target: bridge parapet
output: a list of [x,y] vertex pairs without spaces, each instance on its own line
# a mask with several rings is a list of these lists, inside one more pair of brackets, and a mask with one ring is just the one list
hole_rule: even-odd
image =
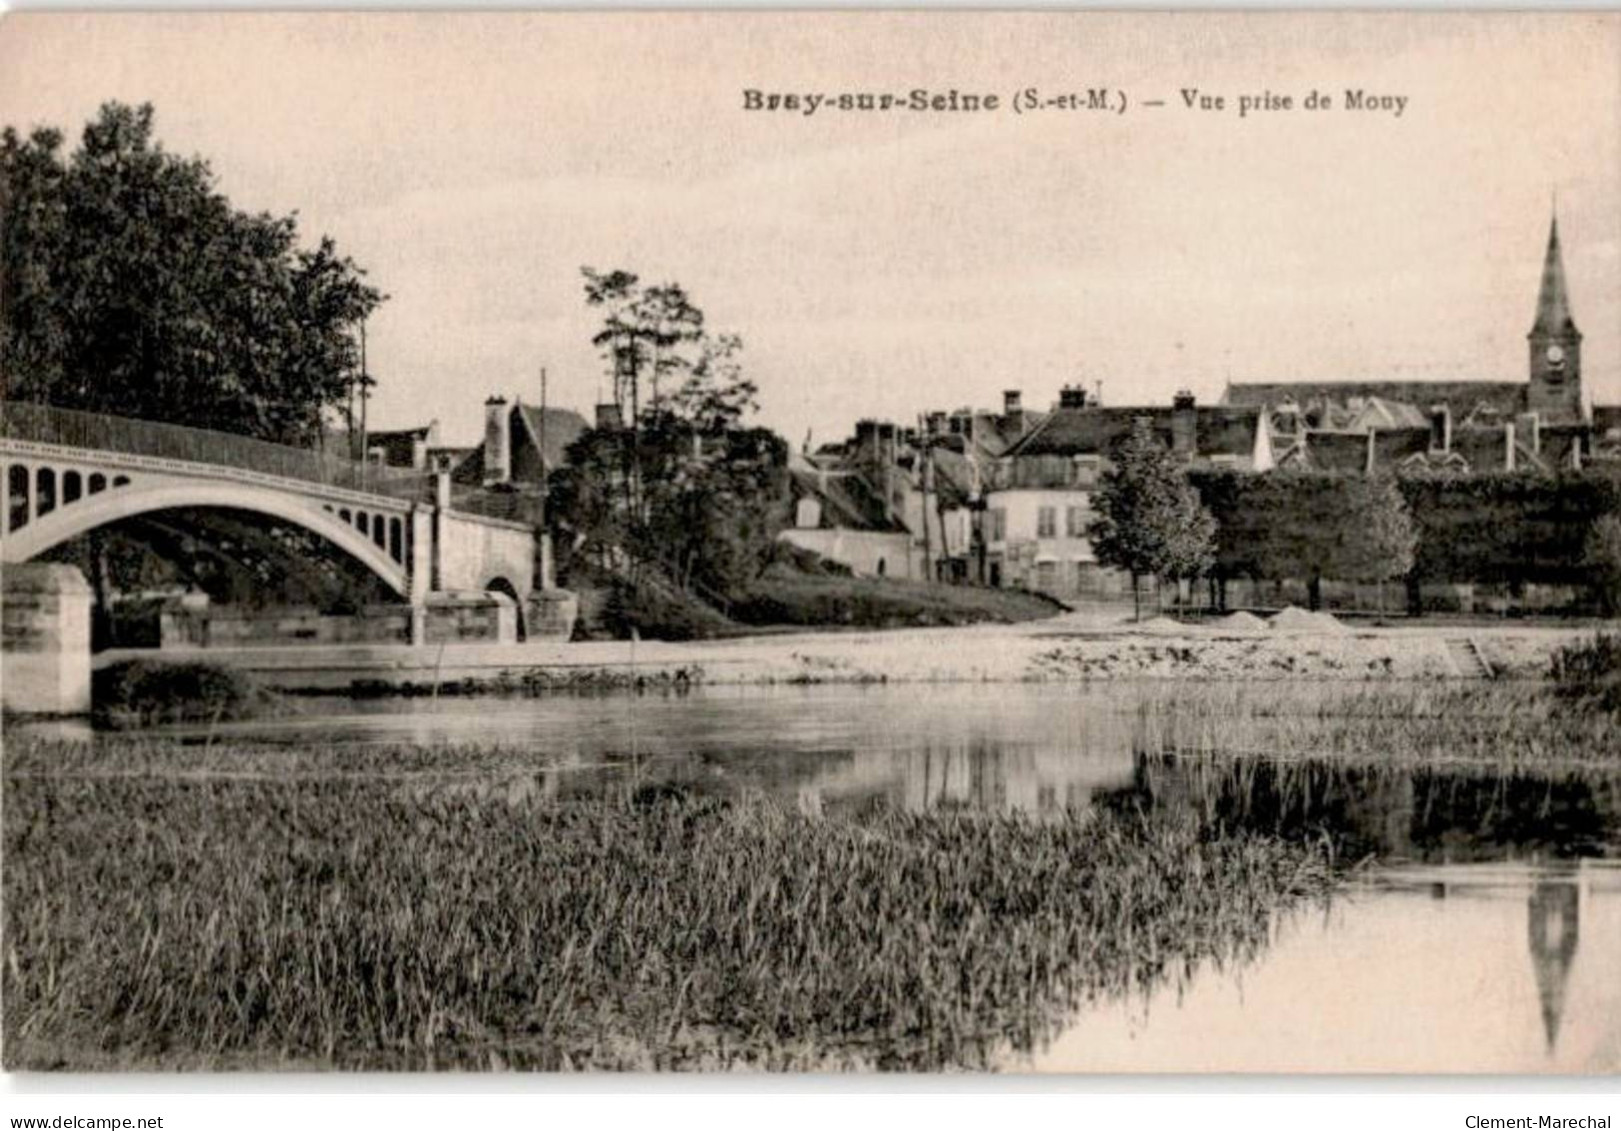
[[225,467],[276,478],[296,480],[344,490],[416,500],[423,498],[432,485],[422,471],[364,464],[338,454],[272,443],[238,435],[179,425],[79,411],[29,403],[13,402],[0,405],[0,439]]

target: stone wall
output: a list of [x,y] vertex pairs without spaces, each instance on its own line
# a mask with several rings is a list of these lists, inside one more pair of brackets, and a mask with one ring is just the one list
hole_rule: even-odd
[[41,563],[5,565],[0,603],[0,699],[8,712],[52,714],[81,714],[90,710],[90,625],[91,589],[79,571],[70,566]]
[[413,611],[406,605],[367,606],[351,614],[325,614],[314,608],[298,606],[261,609],[210,606],[205,599],[183,598],[166,606],[161,615],[160,648],[187,648],[318,645],[369,643],[410,643]]
[[532,588],[538,565],[536,537],[530,528],[513,524],[495,524],[488,520],[472,521],[449,513],[441,515],[439,574],[437,588],[446,591],[484,590],[498,577],[511,583],[519,597],[527,595]]
[[413,620],[420,617],[421,642],[429,644],[463,642],[508,643],[516,641],[517,607],[510,597],[500,593],[461,592],[432,594],[418,611],[404,604],[369,606],[348,614],[326,614],[310,607],[287,607],[258,610],[209,606],[206,601],[190,597],[170,604],[162,614],[161,647],[165,649],[324,646],[367,644],[410,644],[413,640]]
[[525,627],[527,641],[566,641],[570,639],[579,613],[579,601],[574,593],[553,588],[531,594],[526,603]]
[[488,592],[434,593],[428,597],[425,612],[424,641],[429,644],[466,642],[513,643],[517,640],[517,604],[505,594]]

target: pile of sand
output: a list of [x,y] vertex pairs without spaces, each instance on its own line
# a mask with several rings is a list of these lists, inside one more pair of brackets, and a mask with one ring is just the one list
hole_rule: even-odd
[[1225,634],[1251,634],[1264,633],[1266,629],[1266,621],[1244,610],[1227,615],[1213,618],[1205,623],[1210,629]]
[[1314,613],[1290,605],[1274,615],[1267,624],[1274,632],[1312,634],[1344,634],[1349,630],[1331,614],[1318,612]]

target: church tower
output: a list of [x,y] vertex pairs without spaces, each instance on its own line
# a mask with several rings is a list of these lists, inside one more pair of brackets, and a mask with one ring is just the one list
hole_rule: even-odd
[[1530,367],[1526,409],[1538,413],[1544,422],[1580,420],[1583,414],[1580,351],[1582,337],[1571,314],[1557,226],[1557,217],[1553,218],[1550,230],[1534,324],[1528,336]]

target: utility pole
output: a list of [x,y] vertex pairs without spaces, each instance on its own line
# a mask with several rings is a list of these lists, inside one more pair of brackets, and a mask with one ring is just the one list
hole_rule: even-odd
[[547,409],[547,369],[543,365],[540,369],[540,408],[538,434],[538,441],[540,449],[540,491],[543,504],[547,497],[549,470],[546,443]]
[[369,389],[372,383],[367,367],[366,340],[366,325],[363,319],[360,326],[361,367],[360,380],[360,416],[361,420],[360,443],[361,483],[364,485],[369,479],[369,457],[367,427],[367,407],[369,399]]
[[926,433],[926,423],[924,414],[917,414],[917,428],[919,440],[918,468],[920,495],[920,516],[922,524],[925,555],[925,581],[936,581],[936,570],[929,521],[929,494],[933,478],[933,456],[931,438]]

